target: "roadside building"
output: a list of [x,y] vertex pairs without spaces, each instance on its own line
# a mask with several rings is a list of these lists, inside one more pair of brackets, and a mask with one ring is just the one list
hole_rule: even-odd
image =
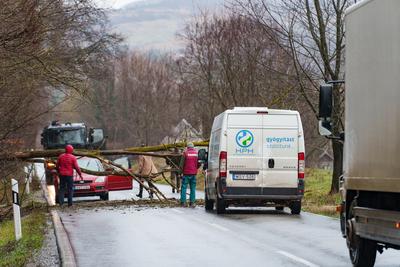
[[166,136],[162,139],[162,143],[165,144],[175,143],[180,142],[196,142],[201,141],[203,140],[202,131],[200,130],[195,129],[189,122],[184,119],[182,119],[172,130],[170,134],[171,135]]

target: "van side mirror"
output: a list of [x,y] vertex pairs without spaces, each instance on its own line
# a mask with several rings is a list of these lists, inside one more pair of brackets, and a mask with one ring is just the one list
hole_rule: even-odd
[[327,136],[333,135],[332,134],[332,126],[331,122],[333,102],[333,86],[330,84],[325,84],[320,86],[319,107],[319,131],[320,135]]
[[200,149],[198,152],[198,160],[203,162],[207,161],[207,153],[206,149],[202,148],[204,149]]

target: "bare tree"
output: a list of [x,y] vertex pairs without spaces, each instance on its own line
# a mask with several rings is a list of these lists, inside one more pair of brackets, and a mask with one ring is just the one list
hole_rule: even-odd
[[[343,67],[344,63],[344,22],[345,8],[357,1],[343,0],[290,0],[286,1],[248,0],[236,0],[233,8],[238,12],[257,20],[263,27],[267,36],[272,31],[279,36],[279,43],[292,59],[295,70],[297,84],[296,88],[313,111],[316,119],[318,117],[316,96],[321,82],[343,79],[344,73]],[[334,84],[333,130],[333,134],[338,135],[343,130],[344,94],[344,87],[339,84]],[[337,140],[332,140],[332,146],[334,157],[334,166],[331,189],[331,193],[338,192],[338,180],[342,172],[342,166],[343,144]]]
[[[89,75],[101,67],[102,62],[112,54],[120,41],[119,37],[108,32],[106,16],[102,10],[95,7],[91,0],[73,0],[69,1],[51,0],[2,0],[0,7],[0,117],[0,151],[11,151],[23,148],[33,147],[38,135],[38,124],[52,111],[65,101],[69,96],[77,94],[84,96],[87,89]],[[10,164],[0,164],[0,179],[5,179]]]
[[180,74],[188,89],[190,95],[195,96],[193,102],[197,111],[201,113],[202,121],[205,131],[209,132],[213,117],[223,110],[236,106],[267,106],[271,108],[289,108],[293,96],[292,92],[293,80],[290,75],[294,70],[288,55],[273,39],[277,38],[271,30],[270,36],[264,34],[264,29],[257,20],[247,17],[229,13],[223,16],[209,16],[205,14],[193,23],[188,25],[182,37],[188,42],[185,52],[185,56],[179,61],[179,68]]
[[178,86],[171,68],[172,60],[168,55],[157,55],[134,52],[124,52],[118,60],[110,61],[108,70],[103,73],[101,78],[92,82],[92,88],[88,93],[88,101],[81,105],[81,113],[86,120],[105,128],[109,137],[108,143],[111,147],[136,146],[143,144],[159,144],[163,138],[170,133],[171,127],[179,121],[178,110]]

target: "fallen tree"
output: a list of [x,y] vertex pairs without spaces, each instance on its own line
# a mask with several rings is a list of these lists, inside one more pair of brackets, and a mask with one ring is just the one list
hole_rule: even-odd
[[[125,155],[145,155],[155,157],[161,157],[163,158],[176,156],[176,153],[167,152],[173,148],[179,148],[186,147],[187,143],[183,142],[182,143],[166,144],[155,146],[139,147],[135,147],[123,149],[115,150],[81,150],[77,149],[74,151],[74,155],[79,156],[95,157],[102,156]],[[57,157],[61,154],[64,153],[64,149],[57,149],[53,150],[40,150],[26,151],[11,153],[4,152],[0,154],[0,160],[28,160],[36,158],[46,158]],[[194,145],[198,147],[204,146],[204,147],[208,146],[208,141],[203,141],[199,142],[194,142]],[[157,152],[165,152],[163,153],[155,153]]]
[[[111,166],[114,168],[106,168],[104,172],[99,172],[81,168],[82,172],[93,175],[98,176],[117,175],[130,177],[141,185],[142,185],[145,190],[156,195],[159,200],[168,200],[165,196],[154,184],[153,179],[162,176],[163,178],[170,186],[175,187],[166,177],[165,173],[179,170],[179,166],[173,166],[169,169],[165,169],[158,173],[152,174],[148,176],[143,176],[128,169],[107,159],[102,156],[128,155],[144,155],[154,157],[164,158],[172,162],[170,159],[174,157],[180,157],[182,153],[171,153],[169,149],[186,147],[187,143],[181,142],[182,143],[166,144],[156,146],[140,147],[134,147],[125,149],[115,150],[75,150],[73,154],[76,156],[96,158],[97,159],[107,166]],[[30,162],[41,162],[45,163],[53,158],[53,159],[64,153],[64,149],[58,149],[54,150],[46,150],[26,151],[11,153],[4,152],[0,154],[0,161],[7,161],[18,160]],[[208,146],[208,141],[194,142],[194,146]],[[150,186],[146,185],[143,181],[144,179]]]

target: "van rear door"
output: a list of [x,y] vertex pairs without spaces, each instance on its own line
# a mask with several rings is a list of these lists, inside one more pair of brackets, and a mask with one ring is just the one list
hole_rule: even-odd
[[[298,169],[299,125],[298,116],[295,114],[289,114],[275,115],[265,114],[263,118],[263,170],[262,174],[264,191],[268,191],[268,188],[276,188],[279,192],[279,188],[297,188],[298,184]],[[271,192],[263,192],[263,194],[273,194],[280,193],[270,189]],[[282,190],[284,194],[289,192]]]
[[228,114],[227,126],[227,157],[228,170],[227,181],[228,193],[231,194],[257,195],[261,194],[261,189],[263,182],[262,174],[263,168],[263,150],[262,152],[263,143],[262,139],[263,133],[263,116],[256,114]]

